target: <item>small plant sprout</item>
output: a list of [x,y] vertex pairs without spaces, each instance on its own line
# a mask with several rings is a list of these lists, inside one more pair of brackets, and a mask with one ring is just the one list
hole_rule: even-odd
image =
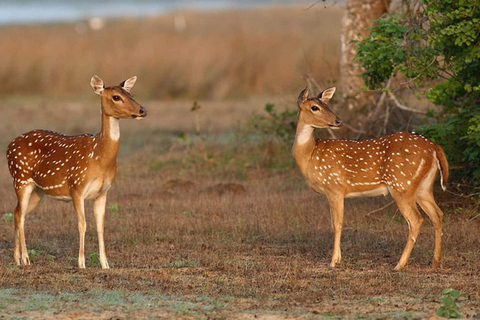
[[88,256],[89,256],[88,266],[89,265],[91,267],[95,267],[100,266],[100,262],[99,255],[97,252],[90,252]]
[[30,261],[34,261],[37,256],[38,258],[41,254],[41,253],[33,249],[31,249],[27,250],[27,251]]
[[463,318],[463,316],[458,312],[457,307],[456,301],[460,300],[460,292],[451,288],[447,288],[442,291],[442,301],[443,305],[438,309],[437,315],[442,317],[449,318]]
[[111,213],[114,217],[118,216],[119,212],[119,207],[117,203],[111,205],[110,204],[107,208]]
[[4,213],[3,215],[3,219],[8,223],[13,223],[14,221],[14,214],[12,213]]

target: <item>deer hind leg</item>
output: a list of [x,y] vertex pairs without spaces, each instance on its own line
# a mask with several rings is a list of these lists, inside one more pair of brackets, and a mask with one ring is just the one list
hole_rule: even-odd
[[436,203],[433,196],[432,188],[429,189],[417,194],[417,202],[425,212],[431,220],[434,226],[435,230],[435,239],[434,254],[432,266],[435,268],[440,268],[441,255],[442,227],[443,213]]
[[343,225],[344,211],[344,197],[329,196],[328,199],[329,199],[331,215],[332,220],[332,224],[334,231],[334,244],[332,258],[330,266],[335,268],[336,263],[341,263],[341,250],[340,246],[342,229]]
[[84,269],[85,267],[85,258],[84,249],[85,243],[86,223],[84,205],[84,199],[78,196],[73,197],[73,204],[77,214],[80,241],[79,248],[79,255],[78,264],[79,268]]
[[14,215],[15,220],[14,241],[14,260],[17,265],[30,265],[26,244],[24,229],[25,218],[29,213],[33,211],[44,195],[35,190],[35,185],[31,184],[17,191],[18,203]]
[[399,261],[395,268],[396,271],[403,269],[407,263],[415,243],[416,242],[423,222],[423,218],[418,210],[416,205],[415,200],[412,196],[403,194],[399,194],[395,192],[391,192],[391,193],[395,200],[399,209],[403,216],[407,220],[409,231],[407,241],[403,252]]
[[109,269],[104,242],[104,227],[105,209],[107,196],[106,192],[95,199],[94,204],[94,213],[96,221],[98,240],[99,244],[100,264],[103,269]]

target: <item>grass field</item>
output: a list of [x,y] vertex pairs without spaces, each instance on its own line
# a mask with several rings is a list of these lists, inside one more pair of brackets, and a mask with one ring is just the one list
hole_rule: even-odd
[[[179,101],[172,103],[144,102],[150,113],[144,121],[122,121],[122,142],[117,180],[109,194],[106,227],[107,252],[112,270],[104,271],[98,267],[97,243],[91,207],[87,209],[87,270],[77,270],[78,236],[76,218],[71,204],[46,199],[26,221],[27,244],[34,264],[29,268],[18,268],[13,263],[13,224],[8,214],[16,205],[4,158],[1,162],[1,201],[0,244],[0,314],[13,318],[102,319],[181,318],[248,319],[260,314],[264,319],[303,318],[401,318],[414,319],[433,316],[441,305],[440,291],[451,286],[461,292],[460,313],[473,316],[479,309],[479,221],[470,214],[447,214],[445,218],[443,265],[441,270],[432,270],[433,227],[427,220],[405,272],[392,272],[403,248],[407,227],[394,205],[375,213],[370,212],[389,203],[391,198],[347,200],[343,245],[344,262],[336,269],[329,268],[332,235],[326,199],[308,190],[298,171],[288,161],[280,170],[265,160],[267,152],[274,158],[289,153],[289,146],[278,143],[274,152],[246,138],[235,138],[233,133],[242,134],[245,128],[237,123],[248,121],[242,113],[222,115],[221,109],[241,110],[245,113],[262,110],[263,101],[254,102],[204,102],[198,120],[203,134],[197,137],[195,116],[189,110],[192,103]],[[61,103],[4,101],[1,112],[9,118],[19,118],[28,113],[31,118],[15,124],[3,122],[1,138],[4,146],[10,138],[33,125],[73,133],[80,131],[95,132],[99,125],[97,101],[63,105],[69,113],[58,113]],[[238,152],[239,161],[225,154],[232,152],[232,144],[240,144],[237,150],[248,149],[248,155]],[[440,193],[444,209],[452,208],[451,198]],[[177,129],[170,119],[184,119]],[[186,138],[178,138],[181,131]],[[255,161],[255,152],[261,153]]]
[[[440,206],[444,209],[443,268],[434,271],[430,265],[433,255],[433,226],[427,218],[405,271],[393,272],[406,240],[407,226],[390,197],[347,200],[342,244],[343,262],[335,270],[329,267],[333,238],[327,201],[307,188],[290,155],[291,145],[249,129],[253,113],[262,114],[265,103],[274,102],[280,109],[294,106],[296,94],[283,94],[273,98],[254,97],[255,91],[241,99],[216,101],[200,100],[201,110],[192,113],[193,99],[173,100],[147,99],[150,78],[140,76],[133,92],[139,102],[149,110],[149,116],[141,121],[122,121],[118,176],[109,194],[105,229],[107,253],[111,269],[105,271],[99,268],[97,239],[91,205],[87,204],[86,270],[77,269],[78,247],[77,221],[71,204],[45,199],[26,220],[26,236],[32,267],[16,267],[13,262],[13,229],[12,214],[16,201],[4,157],[0,157],[0,317],[4,319],[167,319],[417,319],[434,317],[442,304],[441,293],[444,288],[454,288],[462,294],[457,308],[465,317],[477,319],[480,315],[480,217],[469,199],[437,191]],[[34,128],[45,128],[70,134],[99,131],[99,100],[88,86],[89,76],[73,98],[63,97],[16,95],[3,96],[1,105],[0,145],[5,148],[11,139]],[[107,85],[112,79],[118,82],[134,73],[134,67],[125,74],[103,66]],[[79,81],[93,71],[88,69],[82,77],[76,70],[71,82]],[[299,72],[294,82],[304,85]]]

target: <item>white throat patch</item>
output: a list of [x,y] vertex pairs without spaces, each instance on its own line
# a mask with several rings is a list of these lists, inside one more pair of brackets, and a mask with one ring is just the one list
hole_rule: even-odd
[[308,126],[304,126],[300,132],[298,134],[296,138],[297,144],[302,145],[306,143],[311,137],[314,129],[313,127],[306,125]]
[[120,136],[119,120],[113,117],[109,117],[110,130],[109,131],[109,136],[112,140],[117,141],[119,140]]

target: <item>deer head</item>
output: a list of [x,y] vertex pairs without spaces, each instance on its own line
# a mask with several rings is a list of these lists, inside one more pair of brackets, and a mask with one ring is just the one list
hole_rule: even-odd
[[299,108],[299,123],[300,121],[315,128],[328,128],[337,129],[341,127],[343,123],[330,109],[328,106],[329,101],[333,96],[337,88],[333,87],[321,92],[318,96],[309,99],[309,93],[306,87],[300,94],[297,100],[297,104]]
[[132,118],[137,119],[141,119],[147,116],[147,110],[136,102],[130,92],[138,77],[134,76],[124,81],[119,85],[105,88],[103,80],[96,75],[91,78],[91,86],[95,93],[101,96],[102,111],[106,114],[105,115],[119,119],[128,119]]

